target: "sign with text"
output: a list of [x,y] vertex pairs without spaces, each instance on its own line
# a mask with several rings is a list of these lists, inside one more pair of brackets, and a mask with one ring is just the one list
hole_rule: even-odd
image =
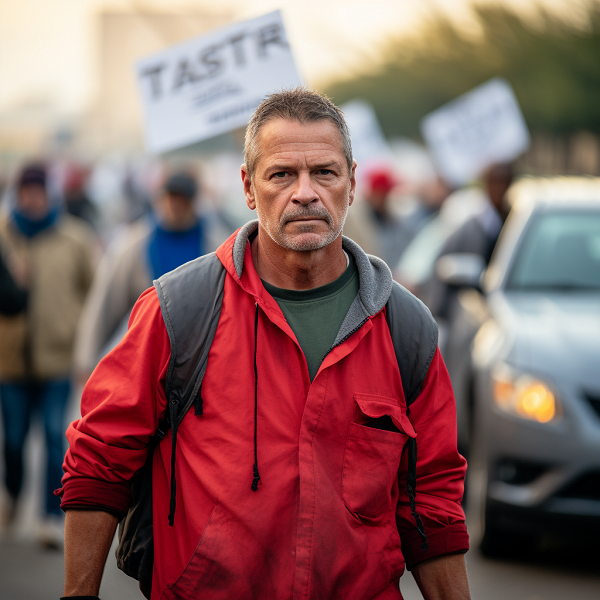
[[161,153],[198,142],[246,125],[251,115],[266,95],[284,88],[291,88],[301,84],[286,35],[280,12],[276,11],[255,19],[236,24],[169,48],[158,54],[139,61],[135,66],[145,114],[147,147],[151,152]]
[[485,168],[495,163],[512,161],[527,149],[530,143],[530,137],[519,106],[509,82],[499,78],[495,78],[463,95],[426,116],[421,123],[421,130],[424,139],[431,151],[441,175],[454,185],[462,185],[481,174]]

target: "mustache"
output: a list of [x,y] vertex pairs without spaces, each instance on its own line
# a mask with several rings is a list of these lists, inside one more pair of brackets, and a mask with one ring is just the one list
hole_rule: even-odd
[[330,213],[323,207],[305,207],[291,210],[281,215],[280,224],[282,226],[292,221],[299,219],[311,219],[311,218],[324,220],[331,225],[333,224],[333,219]]

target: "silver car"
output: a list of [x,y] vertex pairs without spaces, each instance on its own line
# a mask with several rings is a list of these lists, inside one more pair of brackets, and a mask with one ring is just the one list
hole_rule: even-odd
[[[540,533],[600,525],[600,178],[526,178],[512,186],[512,209],[483,280],[482,293],[466,292],[462,300],[465,322],[479,324],[471,346],[471,390],[470,415],[471,482],[469,498],[480,511],[482,528],[481,549],[491,554],[536,539]],[[445,259],[449,282],[461,284],[461,273],[476,273],[476,259],[455,255]]]

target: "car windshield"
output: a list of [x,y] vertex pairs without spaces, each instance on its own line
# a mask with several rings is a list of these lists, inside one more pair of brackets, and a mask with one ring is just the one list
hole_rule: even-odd
[[540,215],[524,232],[524,237],[520,245],[507,282],[507,289],[516,290],[551,290],[561,291],[600,290],[600,212],[563,212]]

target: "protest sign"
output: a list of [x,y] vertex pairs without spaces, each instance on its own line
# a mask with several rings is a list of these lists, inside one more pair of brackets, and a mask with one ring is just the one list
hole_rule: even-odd
[[372,162],[391,162],[391,151],[388,143],[382,131],[376,112],[371,104],[361,99],[355,99],[340,106],[351,133],[353,155],[356,161],[361,165]]
[[137,79],[144,106],[147,148],[152,152],[161,153],[201,141],[246,125],[253,112],[267,94],[301,84],[286,35],[280,12],[276,11],[255,19],[235,24],[169,48],[136,64]]
[[427,115],[421,122],[421,129],[424,140],[430,149],[441,175],[451,183],[459,186],[480,175],[485,168],[495,163],[512,161],[528,148],[530,141],[528,130],[511,86],[504,79],[494,78]]

